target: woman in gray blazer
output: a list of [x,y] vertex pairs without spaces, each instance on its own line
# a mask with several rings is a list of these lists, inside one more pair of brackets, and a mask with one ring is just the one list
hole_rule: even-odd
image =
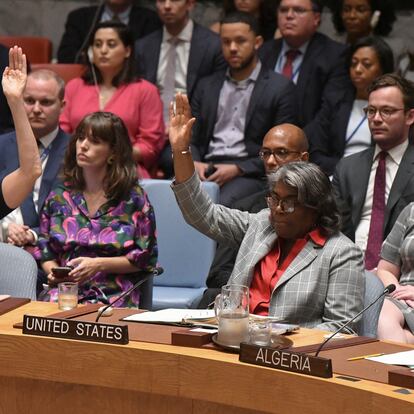
[[[339,232],[340,217],[333,197],[329,179],[316,165],[303,162],[290,163],[281,167],[269,176],[269,195],[267,199],[269,208],[255,214],[231,209],[213,203],[201,189],[199,178],[195,173],[190,148],[191,128],[195,120],[192,116],[187,97],[177,94],[176,99],[176,109],[170,108],[170,140],[174,158],[175,182],[172,187],[186,221],[201,232],[221,243],[226,243],[240,250],[229,282],[250,286],[250,312],[273,316],[286,322],[333,331],[356,315],[362,309],[364,292],[363,258],[360,249]],[[350,332],[357,331],[357,326],[355,322],[350,328]]]

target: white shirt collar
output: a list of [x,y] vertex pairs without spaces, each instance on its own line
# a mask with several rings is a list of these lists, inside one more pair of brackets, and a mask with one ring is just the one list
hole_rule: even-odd
[[163,40],[167,42],[171,39],[175,37],[181,41],[186,42],[191,42],[194,25],[192,19],[189,19],[187,23],[181,32],[176,36],[174,36],[169,33],[164,24],[163,31]]
[[[399,165],[406,150],[409,144],[409,140],[407,138],[405,141],[387,151],[388,154],[395,163]],[[376,159],[378,155],[382,150],[377,144],[375,147],[374,157],[374,161]]]
[[[117,15],[120,21],[125,24],[128,25],[130,13],[132,9],[132,5],[130,5],[126,10],[118,14]],[[112,20],[115,14],[108,6],[105,6],[104,11],[102,15],[102,19],[106,21],[107,20]]]
[[42,144],[44,148],[47,148],[53,141],[56,137],[58,133],[59,128],[57,126],[56,129],[51,132],[48,134],[40,138],[39,140]]

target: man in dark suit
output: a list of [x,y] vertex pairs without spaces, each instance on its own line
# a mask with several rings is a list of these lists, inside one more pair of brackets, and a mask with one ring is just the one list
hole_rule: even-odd
[[323,7],[320,0],[282,0],[278,9],[278,26],[283,38],[267,41],[259,52],[262,61],[273,70],[290,78],[297,86],[299,106],[299,123],[304,128],[312,148],[312,136],[318,122],[322,123],[322,127],[327,126],[327,117],[331,107],[342,98],[343,93],[351,86],[346,66],[346,47],[317,32],[320,22]]
[[[10,110],[5,97],[3,91],[1,83],[0,84],[0,134],[4,133],[13,128],[13,122]],[[8,66],[8,48],[5,46],[0,44],[0,73],[4,73],[3,72],[6,66]]]
[[[42,174],[36,182],[33,191],[24,201],[20,207],[1,220],[3,241],[19,246],[34,244],[37,240],[39,221],[39,212],[42,208],[46,198],[51,190],[58,184],[58,175],[69,138],[58,126],[59,117],[64,105],[64,81],[52,71],[42,69],[29,73],[23,97],[26,112],[35,137],[38,142],[42,165]],[[19,162],[15,132],[11,132],[0,137],[0,176],[3,177],[18,167]]]
[[81,52],[87,43],[90,34],[97,23],[101,21],[112,20],[119,20],[128,26],[131,30],[135,39],[140,38],[154,31],[161,27],[161,23],[156,13],[146,8],[138,7],[133,4],[133,0],[106,0],[101,6],[83,7],[72,11],[68,16],[65,26],[65,30],[57,54],[59,63],[75,63],[79,62]]
[[201,80],[197,86],[191,101],[192,112],[196,119],[192,139],[192,151],[195,162],[195,168],[201,179],[213,181],[220,185],[220,202],[225,205],[230,205],[236,200],[263,189],[263,163],[258,154],[262,144],[263,138],[271,127],[286,122],[295,123],[297,110],[295,86],[288,79],[264,67],[257,56],[257,51],[262,43],[262,38],[258,35],[257,22],[252,16],[241,12],[236,12],[224,18],[221,27],[221,37],[223,54],[229,66],[228,70],[214,74]]
[[365,265],[368,270],[375,268],[378,262],[381,245],[393,226],[398,216],[405,206],[414,200],[414,149],[408,138],[410,128],[414,123],[414,84],[394,74],[387,74],[376,79],[369,88],[368,106],[366,112],[375,146],[366,150],[342,159],[338,164],[333,177],[333,184],[339,208],[343,217],[343,232],[365,251]]
[[[137,67],[139,75],[158,86],[164,106],[164,118],[167,134],[169,121],[168,110],[169,104],[177,92],[185,93],[191,99],[197,83],[200,78],[210,75],[215,72],[223,69],[226,65],[222,55],[220,39],[218,35],[194,22],[189,15],[195,4],[195,0],[180,0],[175,2],[162,0],[157,0],[156,5],[158,14],[164,25],[162,29],[154,32],[144,38],[137,41],[135,47]],[[173,175],[170,147],[168,143],[160,158],[160,166],[168,177]]]
[[[297,161],[308,161],[309,157],[308,150],[308,142],[303,130],[291,124],[281,124],[269,130],[267,134],[265,135],[260,153],[261,158],[264,164],[266,174],[276,171],[277,168],[287,163]],[[219,244],[206,281],[207,287],[198,306],[200,308],[205,308],[213,302],[215,297],[220,291],[221,287],[227,283],[233,269],[238,250],[230,247],[225,244]],[[265,190],[255,193],[235,202],[231,207],[243,211],[247,211],[251,213],[257,213],[267,207],[266,198],[269,192],[267,188]]]

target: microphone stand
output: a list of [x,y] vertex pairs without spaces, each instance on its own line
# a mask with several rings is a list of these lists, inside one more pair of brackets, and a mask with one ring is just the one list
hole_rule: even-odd
[[158,276],[162,274],[163,272],[163,268],[161,267],[157,267],[151,272],[138,272],[140,273],[144,273],[144,277],[142,278],[129,289],[118,297],[115,301],[107,305],[100,311],[99,311],[95,321],[95,323],[97,323],[105,311],[120,300],[128,295],[137,288],[145,282],[149,280],[151,276]]
[[318,348],[315,354],[315,357],[319,357],[318,356],[320,352],[327,342],[331,340],[335,335],[341,331],[373,305],[385,295],[390,293],[394,291],[396,288],[394,284],[389,284],[383,291],[380,296],[379,296],[371,303],[363,309],[356,315],[345,324],[343,325],[339,328],[323,342],[321,344]]

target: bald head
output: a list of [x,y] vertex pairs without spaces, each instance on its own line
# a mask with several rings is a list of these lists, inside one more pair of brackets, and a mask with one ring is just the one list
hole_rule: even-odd
[[309,156],[308,151],[308,141],[303,130],[292,124],[281,124],[270,129],[264,137],[262,149],[264,155],[263,159],[267,173],[276,169],[282,165],[294,161],[308,161]]

